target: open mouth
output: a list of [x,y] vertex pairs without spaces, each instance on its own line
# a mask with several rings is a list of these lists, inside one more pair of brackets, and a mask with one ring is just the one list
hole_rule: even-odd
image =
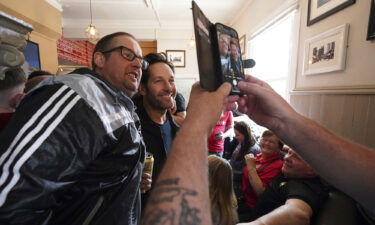
[[127,74],[129,76],[133,79],[137,80],[138,78],[138,74],[135,72],[131,72]]

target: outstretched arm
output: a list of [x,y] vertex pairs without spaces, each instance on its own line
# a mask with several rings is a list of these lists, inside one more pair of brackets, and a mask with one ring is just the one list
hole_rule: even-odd
[[172,225],[201,224],[207,225],[211,224],[209,193],[208,194],[207,159],[207,136],[210,130],[218,120],[223,109],[226,101],[230,100],[233,104],[237,97],[232,96],[227,98],[231,88],[230,84],[225,83],[216,92],[211,92],[203,91],[197,83],[193,87],[191,95],[186,119],[183,124],[173,142],[171,152],[151,194],[144,216],[142,223],[147,225],[164,224]]
[[247,113],[249,117],[259,124],[267,127],[277,134],[283,141],[294,149],[314,168],[316,172],[330,183],[348,194],[369,209],[375,212],[375,173],[374,167],[375,161],[375,151],[343,139],[333,134],[315,122],[299,114],[266,83],[258,79],[248,75],[245,82],[239,82],[238,87],[247,95],[240,99],[239,103],[241,111]]
[[310,219],[313,213],[311,207],[307,203],[302,200],[298,199],[288,199],[284,205],[277,208],[271,212],[265,215],[250,223],[241,223],[237,225],[282,225],[286,224],[291,225],[306,225],[310,224]]

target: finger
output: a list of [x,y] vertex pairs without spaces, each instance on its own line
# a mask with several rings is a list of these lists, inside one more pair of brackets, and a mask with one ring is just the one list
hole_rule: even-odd
[[142,180],[141,182],[141,186],[144,186],[142,187],[146,186],[146,187],[151,185],[152,184],[152,180],[150,179],[145,179],[147,180]]
[[245,75],[245,81],[247,82],[256,84],[263,87],[270,87],[267,83],[262,80],[259,79],[251,75]]
[[192,85],[191,93],[192,92],[195,90],[200,90],[201,88],[199,81],[198,81],[196,82]]
[[238,104],[237,101],[239,100],[239,96],[235,95],[231,95],[227,97],[226,96],[225,103],[225,107],[224,111],[229,111],[236,110],[238,108]]
[[142,178],[147,179],[151,179],[151,174],[149,173],[143,172],[142,174]]
[[216,93],[220,94],[222,98],[223,97],[224,99],[224,97],[228,96],[231,90],[232,86],[230,83],[226,82],[224,83],[217,89]]
[[226,103],[226,106],[224,111],[230,111],[237,110],[238,109],[238,105],[237,102],[232,102],[234,103]]
[[226,98],[226,102],[235,102],[239,100],[237,99],[241,98],[237,95],[231,95]]

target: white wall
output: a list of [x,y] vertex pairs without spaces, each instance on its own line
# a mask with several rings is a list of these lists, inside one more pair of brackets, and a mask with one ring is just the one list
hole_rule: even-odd
[[[178,91],[182,93],[187,101],[189,98],[191,86],[194,82],[199,80],[199,76],[197,60],[196,49],[189,47],[189,42],[193,31],[175,30],[170,30],[166,31],[159,31],[157,34],[157,52],[164,52],[167,50],[185,50],[185,67],[183,68],[175,67],[175,76],[176,84]],[[176,36],[177,33],[177,38],[172,38],[172,35]]]
[[189,39],[158,39],[157,42],[157,51],[160,52],[164,52],[167,50],[185,50],[185,67],[183,68],[176,67],[176,77],[188,77],[199,78],[198,71],[197,59],[196,52],[195,48],[191,49],[188,47],[189,41]]
[[[296,76],[291,78],[294,85],[291,89],[296,91],[325,90],[357,91],[363,90],[370,93],[374,92],[375,86],[375,41],[366,41],[367,28],[371,1],[362,0],[314,24],[310,26],[306,26],[308,2],[307,0],[298,0],[300,17],[298,36],[296,43],[297,56],[295,62],[295,66]],[[302,75],[303,60],[304,54],[304,46],[305,40],[345,23],[351,24],[348,37],[348,45],[346,63],[346,69],[343,71],[338,71],[330,73],[308,76]],[[238,32],[240,36],[246,34],[248,40],[251,34],[263,25],[272,20],[275,13],[281,10],[282,6],[294,0],[253,0],[242,14],[232,25]]]
[[[296,82],[296,90],[321,89],[340,89],[375,88],[375,42],[366,41],[367,28],[368,24],[371,1],[365,0],[361,0],[350,6],[312,25],[308,27],[306,26],[307,14],[307,1],[301,1],[301,17],[300,30],[298,66]],[[348,39],[348,44],[346,62],[346,70],[311,76],[303,76],[302,73],[304,49],[304,41],[309,38],[346,23],[350,24]]]

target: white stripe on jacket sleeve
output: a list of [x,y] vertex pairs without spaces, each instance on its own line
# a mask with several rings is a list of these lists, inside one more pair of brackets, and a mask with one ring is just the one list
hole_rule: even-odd
[[[13,172],[13,176],[8,184],[4,187],[0,188],[0,208],[5,202],[8,194],[11,189],[15,186],[18,181],[20,177],[19,171],[22,166],[44,141],[52,132],[78,101],[82,97],[77,96],[72,99],[67,106],[65,106],[61,113],[56,116],[55,115],[58,110],[62,104],[66,102],[70,96],[72,96],[75,92],[71,90],[62,97],[59,101],[38,124],[33,130],[28,133],[28,134],[16,148],[13,151],[10,147],[7,151],[13,152],[8,161],[4,165],[2,174],[0,178],[0,185],[3,185],[6,180],[8,179],[10,167],[18,154],[20,153],[24,146],[28,144],[34,137],[43,127],[46,121],[50,119],[54,116],[56,117],[52,123],[48,127],[37,139],[23,154],[15,164],[12,170]],[[49,105],[52,103],[49,101],[44,105]],[[34,116],[31,120],[35,120]],[[47,107],[43,106],[45,110]],[[13,142],[11,148],[14,144]]]

